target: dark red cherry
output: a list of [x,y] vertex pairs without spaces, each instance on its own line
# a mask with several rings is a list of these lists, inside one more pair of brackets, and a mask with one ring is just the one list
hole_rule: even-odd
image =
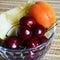
[[37,37],[39,38],[43,36],[45,34],[46,30],[42,25],[40,25],[36,24],[32,29],[33,30],[33,34]]
[[40,39],[41,43],[43,43],[47,41],[49,39],[45,36],[42,36]]
[[19,37],[14,36],[10,36],[9,38],[8,36],[6,43],[6,47],[12,49],[18,49],[19,47],[19,42],[20,42],[18,38]]
[[23,25],[28,25],[29,27],[33,27],[36,23],[35,19],[33,17],[29,16],[24,16],[26,17],[22,17],[20,21],[20,24]]
[[30,27],[26,26],[20,26],[22,27],[18,28],[18,37],[22,39],[23,40],[29,40],[32,36],[32,32]]
[[34,38],[30,38],[32,39],[28,42],[27,47],[29,48],[33,48],[39,45],[40,43],[38,38],[36,37],[32,37]]

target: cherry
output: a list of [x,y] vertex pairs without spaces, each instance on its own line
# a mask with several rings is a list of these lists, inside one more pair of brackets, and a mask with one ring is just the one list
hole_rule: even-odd
[[32,32],[30,27],[26,26],[20,26],[22,27],[18,28],[18,37],[22,39],[23,40],[29,40],[32,36]]
[[43,43],[47,41],[49,39],[45,36],[43,36],[38,40],[42,41],[40,42]]
[[36,37],[40,38],[41,37],[45,34],[46,30],[42,25],[39,25],[37,24],[32,27],[33,33]]
[[19,47],[19,42],[20,42],[18,38],[19,37],[14,36],[10,36],[9,38],[8,36],[6,43],[6,47],[12,49],[18,49]]
[[38,38],[36,37],[34,37],[30,39],[27,45],[28,48],[33,48],[39,45],[40,43]]
[[33,27],[36,23],[35,19],[33,17],[29,16],[25,16],[21,18],[20,23],[22,25],[28,25],[29,27]]

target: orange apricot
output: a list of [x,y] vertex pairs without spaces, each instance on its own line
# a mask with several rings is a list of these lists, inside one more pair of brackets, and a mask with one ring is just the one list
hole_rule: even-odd
[[56,20],[56,14],[54,10],[48,3],[42,2],[36,2],[34,5],[33,3],[29,10],[29,14],[33,17],[35,18],[37,23],[42,25],[46,28],[48,28],[54,24]]

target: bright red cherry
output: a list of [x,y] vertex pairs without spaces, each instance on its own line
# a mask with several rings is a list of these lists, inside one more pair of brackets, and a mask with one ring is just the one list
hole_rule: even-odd
[[20,26],[22,27],[18,28],[18,37],[22,39],[23,40],[29,40],[32,36],[32,32],[30,27],[26,26]]
[[47,41],[49,39],[45,36],[42,36],[40,39],[41,43],[43,43]]
[[20,42],[18,38],[19,37],[14,36],[10,36],[9,38],[8,36],[6,43],[6,47],[12,49],[18,49],[19,47],[19,42]]
[[36,37],[32,37],[34,38],[30,38],[32,39],[28,42],[27,47],[29,48],[33,48],[39,45],[40,43],[38,38]]
[[33,32],[35,36],[39,38],[43,36],[45,34],[46,30],[42,25],[39,25],[37,24],[33,27],[32,28]]
[[33,27],[36,23],[35,19],[33,17],[29,16],[24,16],[26,17],[22,17],[20,21],[20,24],[23,25],[28,25],[29,27]]

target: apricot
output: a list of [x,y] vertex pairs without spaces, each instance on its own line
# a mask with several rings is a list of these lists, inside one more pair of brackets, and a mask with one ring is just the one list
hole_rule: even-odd
[[37,23],[44,26],[46,28],[48,28],[54,24],[56,20],[56,14],[54,10],[48,3],[42,2],[37,2],[34,4],[32,4],[29,10],[29,14],[33,17],[35,18]]

